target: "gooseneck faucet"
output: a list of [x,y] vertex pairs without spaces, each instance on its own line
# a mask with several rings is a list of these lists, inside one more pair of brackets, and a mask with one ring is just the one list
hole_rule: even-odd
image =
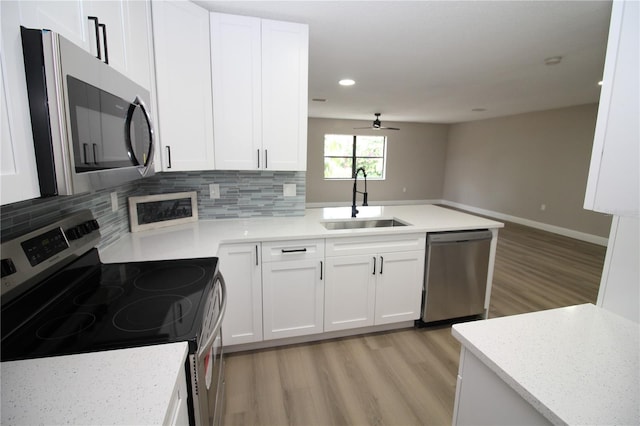
[[[367,176],[364,167],[359,167],[356,171],[354,175],[354,180],[352,198],[352,213],[350,217],[355,218],[358,212],[359,212],[356,207],[356,193],[360,193],[363,194],[363,206],[368,206],[367,198],[368,198],[366,178]],[[357,181],[358,175],[361,170],[364,177],[364,192],[357,191]]]

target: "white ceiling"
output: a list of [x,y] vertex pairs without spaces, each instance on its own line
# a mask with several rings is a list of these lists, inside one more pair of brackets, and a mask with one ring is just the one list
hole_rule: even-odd
[[[607,38],[611,1],[262,1],[195,1],[208,10],[309,24],[310,33],[309,76],[309,116],[314,117],[373,120],[373,113],[380,112],[382,121],[453,123],[582,104],[598,101]],[[562,56],[562,63],[552,66],[544,65],[545,57]],[[345,77],[355,79],[356,85],[342,88],[336,82]],[[326,103],[314,102],[312,98],[326,98]],[[473,112],[473,108],[485,108],[483,112]]]

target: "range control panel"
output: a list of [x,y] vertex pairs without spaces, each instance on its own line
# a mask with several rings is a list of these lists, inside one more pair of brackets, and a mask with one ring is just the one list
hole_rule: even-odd
[[38,229],[1,245],[2,258],[0,262],[1,270],[1,292],[3,304],[31,287],[44,277],[53,273],[97,245],[100,240],[99,224],[90,210],[84,210],[65,217],[56,222]]

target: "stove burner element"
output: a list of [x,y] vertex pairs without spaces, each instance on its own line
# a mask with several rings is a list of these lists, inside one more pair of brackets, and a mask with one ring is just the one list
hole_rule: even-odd
[[76,296],[73,301],[74,305],[79,306],[96,306],[108,304],[119,297],[124,293],[124,289],[121,287],[104,285],[95,290],[89,290]]
[[46,340],[54,340],[64,338],[78,334],[92,326],[96,322],[96,317],[90,313],[75,313],[54,318],[43,325],[36,331],[36,336],[41,339]]
[[178,265],[174,266],[159,267],[145,272],[134,280],[135,287],[141,290],[148,291],[163,291],[179,289],[196,283],[202,279],[205,275],[205,269],[196,265]]
[[163,295],[151,296],[131,303],[125,306],[116,313],[113,318],[113,325],[120,330],[130,332],[136,332],[156,330],[168,325],[180,322],[189,313],[193,306],[191,301],[187,298],[177,295]]

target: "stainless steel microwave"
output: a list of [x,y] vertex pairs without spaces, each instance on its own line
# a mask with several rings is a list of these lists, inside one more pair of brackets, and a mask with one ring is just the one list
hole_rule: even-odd
[[22,27],[21,32],[30,111],[37,167],[41,196],[72,195],[115,186],[153,174],[154,133],[149,109],[149,92],[108,65],[54,32],[46,30],[29,29]]

